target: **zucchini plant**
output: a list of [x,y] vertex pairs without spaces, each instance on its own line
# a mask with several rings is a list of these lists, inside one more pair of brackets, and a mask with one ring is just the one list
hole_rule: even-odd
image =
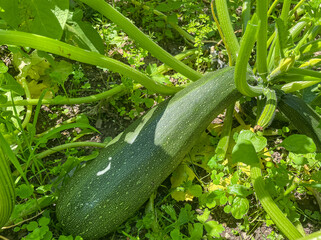
[[[171,55],[154,42],[111,5],[102,0],[79,0],[100,13],[116,24],[143,48],[147,50],[156,58],[191,81],[187,86],[173,86],[160,82],[136,69],[91,49],[86,49],[70,45],[49,34],[37,34],[14,30],[0,30],[0,44],[29,47],[77,61],[108,69],[120,73],[136,82],[135,88],[144,87],[155,93],[174,96],[155,107],[136,121],[107,145],[96,159],[82,167],[61,190],[57,204],[57,218],[68,233],[90,239],[102,237],[113,231],[139,208],[180,163],[215,116],[227,109],[225,122],[221,139],[218,144],[224,159],[228,148],[231,144],[230,139],[232,121],[235,102],[243,96],[256,99],[258,103],[256,130],[263,131],[270,125],[274,118],[276,109],[284,114],[300,132],[312,138],[316,146],[317,152],[321,151],[320,115],[301,99],[292,94],[321,82],[321,73],[312,69],[318,61],[311,62],[311,58],[319,49],[320,41],[314,39],[319,28],[308,21],[309,13],[300,15],[300,21],[290,28],[290,21],[302,4],[301,0],[291,11],[291,0],[283,1],[280,17],[275,23],[276,31],[268,37],[268,18],[276,4],[277,0],[269,7],[269,1],[256,1],[256,12],[251,16],[251,8],[244,7],[243,35],[240,41],[236,38],[230,19],[226,0],[217,0],[212,2],[213,14],[229,56],[230,67],[203,75]],[[304,237],[282,212],[266,190],[259,157],[251,141],[244,140],[237,143],[233,150],[233,160],[240,163],[249,153],[250,161],[244,162],[251,167],[250,174],[256,195],[264,209],[281,232],[289,239],[296,239]],[[106,92],[87,97],[77,98],[32,99],[22,79],[22,85],[26,98],[0,103],[0,107],[27,106],[37,105],[37,116],[41,104],[74,104],[87,103],[114,96],[126,92],[126,86],[120,85]],[[7,164],[3,167],[6,174],[1,180],[10,183],[4,195],[12,210],[14,197]],[[11,210],[6,211],[0,207],[0,225],[8,220]],[[190,37],[175,24],[176,30],[192,41]],[[27,126],[30,119],[30,111],[28,117],[21,128]],[[306,37],[300,38],[299,35],[304,28]],[[55,130],[46,135],[52,135],[59,130]],[[76,123],[68,127],[77,127]],[[59,148],[64,149],[75,144]],[[250,58],[255,51],[255,58]],[[256,64],[248,64],[254,60]],[[94,146],[102,147],[101,143]],[[290,41],[297,43],[291,45]]]
[[[15,202],[15,192],[13,180],[11,171],[9,166],[9,160],[6,154],[5,155],[5,151],[1,146],[0,148],[0,201],[0,228],[4,226],[8,221],[12,213]],[[0,132],[1,138],[1,145],[4,145],[3,138]]]

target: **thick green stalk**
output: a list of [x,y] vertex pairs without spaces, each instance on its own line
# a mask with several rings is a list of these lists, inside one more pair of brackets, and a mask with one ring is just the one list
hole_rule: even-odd
[[317,231],[319,232],[315,232],[308,235],[304,237],[297,239],[300,240],[320,240],[321,238],[321,231]]
[[245,0],[243,1],[242,10],[242,22],[243,28],[242,26],[243,32],[243,33],[245,32],[248,21],[250,21],[251,9],[251,0]]
[[0,44],[15,45],[29,47],[59,55],[73,60],[109,69],[109,70],[120,73],[136,81],[144,86],[150,90],[154,92],[163,94],[167,95],[171,95],[175,93],[180,90],[173,87],[167,86],[163,84],[158,83],[139,71],[119,61],[107,57],[95,52],[92,52],[67,44],[57,40],[34,34],[16,31],[12,31],[0,30]]
[[293,0],[284,0],[283,3],[282,9],[280,17],[284,22],[284,25],[287,26],[287,22],[289,15],[290,8],[291,6],[291,1]]
[[265,186],[260,167],[259,160],[257,163],[252,165],[250,170],[251,178],[255,191],[257,197],[261,203],[264,209],[268,214],[281,232],[290,240],[295,240],[303,236],[288,219],[279,208],[273,200],[270,195]]
[[[192,56],[190,55],[195,55],[196,51],[198,51],[198,49],[196,48],[192,49],[190,49],[182,52],[176,55],[175,54],[175,58],[181,61],[185,59],[187,57]],[[158,67],[156,72],[152,73],[151,76],[158,74],[162,74],[172,69],[168,65],[164,64],[163,64]]]
[[171,55],[154,42],[146,35],[141,31],[130,21],[114,8],[103,0],[80,0],[92,8],[99,12],[112,21],[128,34],[128,36],[135,40],[140,46],[147,50],[155,57],[167,65],[171,67],[176,71],[187,77],[193,81],[195,81],[202,77],[202,74],[199,73],[176,59]]
[[0,229],[6,224],[10,217],[14,207],[15,203],[15,190],[9,164],[8,163],[8,159],[4,151],[5,151],[0,145]]
[[225,47],[228,55],[229,62],[229,66],[234,66],[235,64],[235,60],[237,59],[232,58],[231,52],[229,48],[229,46],[226,41],[223,33],[219,22],[215,14],[214,7],[214,3],[213,5],[214,0],[212,0],[211,3],[211,10],[213,18],[215,22],[220,36],[222,41],[223,41]]
[[234,61],[234,63],[237,59],[238,54],[240,47],[239,43],[234,32],[231,21],[229,15],[227,4],[226,0],[215,0],[215,4],[217,11],[217,13],[221,28],[222,29],[225,40],[231,52],[232,57]]
[[267,72],[267,28],[268,20],[267,16],[268,4],[268,0],[260,0],[258,1],[257,2],[257,14],[259,19],[260,25],[258,32],[257,45],[257,62],[256,60],[258,73],[262,78],[264,82],[266,80]]
[[321,79],[321,72],[317,71],[309,70],[310,69],[305,69],[293,67],[291,68],[286,72],[289,74],[296,74],[301,75],[314,77],[319,78]]
[[60,145],[49,149],[38,154],[34,156],[34,158],[41,159],[55,153],[69,148],[84,147],[95,147],[102,148],[106,147],[106,145],[105,143],[91,142],[72,142],[74,143],[69,143]]
[[264,94],[266,98],[266,102],[262,112],[257,122],[257,125],[264,129],[269,126],[273,119],[277,104],[277,98],[276,93],[274,90],[268,89],[264,89],[263,94]]
[[255,14],[251,20],[252,21],[248,23],[246,31],[242,38],[240,50],[237,59],[236,63],[234,76],[235,82],[237,88],[242,94],[250,97],[254,97],[259,95],[263,93],[262,87],[255,87],[248,84],[246,79],[248,61],[250,57],[254,44],[256,40],[258,27],[258,20]]

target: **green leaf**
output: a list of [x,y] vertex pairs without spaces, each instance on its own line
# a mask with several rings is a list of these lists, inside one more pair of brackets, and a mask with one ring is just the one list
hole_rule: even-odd
[[306,157],[300,154],[296,154],[292,152],[290,152],[289,157],[296,165],[303,166],[303,165],[308,163],[308,161]]
[[18,28],[19,24],[21,24],[20,17],[17,17],[17,14],[14,13],[17,13],[19,10],[19,0],[9,0],[11,1],[5,0],[0,0],[0,9],[1,7],[2,11],[0,11],[0,18],[4,19],[11,27],[15,29]]
[[221,233],[226,229],[223,226],[216,221],[211,221],[204,223],[204,226],[207,232],[210,236],[219,238],[220,237],[220,233]]
[[38,223],[35,221],[31,221],[27,226],[27,230],[30,231],[34,231],[37,227],[38,229]]
[[182,239],[181,234],[179,230],[179,229],[176,228],[170,232],[171,239],[174,240],[181,240]]
[[61,85],[63,85],[66,80],[67,80],[69,75],[73,72],[72,64],[63,60],[61,61],[60,61],[51,67],[53,67],[52,73],[51,71],[50,76],[51,77],[53,81]]
[[267,140],[266,138],[262,136],[258,136],[258,135],[249,130],[243,130],[245,131],[241,131],[237,139],[237,142],[244,140],[246,140],[250,141],[253,145],[256,151],[257,152],[258,152],[264,149],[264,148],[267,144]]
[[177,222],[178,225],[182,225],[187,223],[193,220],[194,218],[193,211],[191,211],[191,205],[187,204],[186,204],[184,208],[182,208],[179,214],[179,216]]
[[33,193],[33,189],[32,187],[25,184],[21,184],[23,185],[18,185],[20,186],[16,189],[16,193],[18,197],[19,196],[22,200],[23,199],[30,197]]
[[311,153],[316,151],[316,146],[312,139],[308,137],[305,135],[298,134],[294,134],[284,139],[284,140],[280,145],[284,147],[287,151],[299,154]]
[[177,220],[176,212],[172,205],[162,205],[162,209],[175,221]]
[[5,73],[8,71],[8,67],[1,61],[0,62],[0,74]]
[[192,195],[196,197],[200,197],[202,194],[203,190],[201,186],[196,184],[188,188],[188,190]]
[[227,190],[229,194],[234,194],[240,197],[246,197],[251,194],[253,193],[253,191],[246,187],[242,185],[236,184],[232,185],[231,185],[227,187]]
[[236,197],[233,202],[232,205],[231,212],[234,218],[238,219],[242,219],[243,215],[244,215],[248,212],[249,208],[249,201],[245,198]]
[[232,208],[231,205],[226,205],[224,208],[224,212],[226,213],[230,213]]
[[167,12],[177,9],[181,6],[181,2],[179,0],[178,2],[174,1],[169,1],[168,3],[164,2],[159,4],[155,9],[162,12]]
[[193,224],[193,229],[190,235],[191,235],[190,240],[201,240],[203,236],[203,225],[200,223],[197,223]]
[[14,0],[10,1],[4,0],[0,0],[0,6],[4,11],[0,16],[14,29],[37,34],[57,39],[61,38],[65,24],[67,20],[69,9],[69,0]]
[[83,13],[81,9],[76,9],[75,12],[71,13],[67,22],[65,32],[65,42],[66,42],[79,47],[85,49],[103,54],[104,54],[104,45],[102,40],[100,36],[96,30],[92,26],[89,22],[82,21],[83,17]]
[[209,219],[210,213],[209,209],[207,208],[206,207],[202,215],[198,215],[197,218],[199,222],[204,223]]
[[39,226],[46,226],[50,223],[50,219],[46,217],[41,217],[38,222],[39,224]]
[[248,140],[243,140],[241,141],[237,141],[237,143],[234,147],[232,151],[232,159],[233,163],[242,162],[248,165],[254,165],[258,163],[259,161],[256,151],[252,143]]
[[11,91],[21,96],[22,95],[24,95],[24,90],[22,86],[8,73],[2,73],[4,74],[0,74],[0,90],[5,91]]

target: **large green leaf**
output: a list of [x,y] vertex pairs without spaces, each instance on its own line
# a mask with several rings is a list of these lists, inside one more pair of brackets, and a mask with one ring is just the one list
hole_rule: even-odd
[[285,149],[291,152],[299,154],[311,153],[316,151],[316,146],[312,139],[308,137],[305,135],[297,134],[293,134],[285,139],[281,144]]
[[11,1],[4,0],[0,0],[0,6],[1,10],[0,17],[6,21],[10,26],[10,27],[14,29],[37,34],[57,39],[61,38],[67,19],[69,11],[69,0],[9,0]]
[[241,162],[246,163],[244,164],[250,165],[257,164],[259,161],[256,151],[251,141],[247,140],[243,139],[245,140],[238,141],[237,143],[234,147],[232,151],[232,160],[234,163]]
[[75,12],[71,13],[68,19],[65,29],[65,42],[69,43],[78,47],[97,52],[104,54],[104,47],[103,42],[99,34],[98,33],[92,26],[89,22],[86,22],[82,21],[83,15],[83,14],[82,10],[76,8]]

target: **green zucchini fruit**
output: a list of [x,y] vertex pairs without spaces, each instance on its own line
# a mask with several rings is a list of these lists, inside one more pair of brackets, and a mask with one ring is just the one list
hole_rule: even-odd
[[290,121],[293,125],[300,133],[304,134],[313,139],[314,143],[315,143],[317,148],[317,152],[321,152],[321,130],[320,126],[321,118],[319,114],[317,113],[307,104],[300,98],[290,94],[281,94],[278,104],[278,108]]
[[5,154],[3,149],[0,145],[0,229],[7,223],[12,213],[15,203],[15,198],[14,183],[12,177],[12,176],[9,165],[8,159]]
[[195,143],[197,139],[215,117],[231,104],[241,97],[234,84],[234,67],[228,67],[206,75],[179,92],[172,98],[161,103],[131,125],[104,148],[96,159],[78,171],[62,189],[57,204],[57,215],[58,219],[66,231],[74,236],[79,235],[87,239],[95,239],[103,236],[113,231],[129,217],[137,211],[157,188],[179,164]]

